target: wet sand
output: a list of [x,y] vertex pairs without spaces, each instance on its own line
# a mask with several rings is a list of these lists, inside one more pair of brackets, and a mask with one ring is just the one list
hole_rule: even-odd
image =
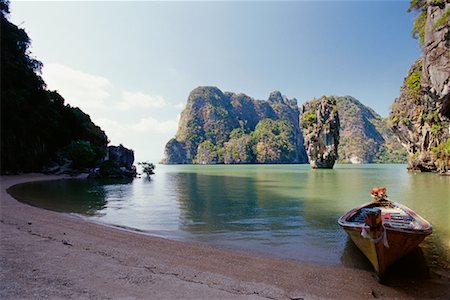
[[15,200],[5,191],[12,185],[30,181],[55,179],[64,177],[38,174],[28,174],[16,176],[1,176],[0,225],[0,299],[32,299],[49,298],[104,299],[265,299],[372,299],[376,298],[393,299],[450,299],[450,281],[446,278],[431,274],[425,278],[410,277],[380,285],[370,271],[338,266],[317,265],[267,257],[170,240],[88,222],[77,216],[49,211],[26,205]]

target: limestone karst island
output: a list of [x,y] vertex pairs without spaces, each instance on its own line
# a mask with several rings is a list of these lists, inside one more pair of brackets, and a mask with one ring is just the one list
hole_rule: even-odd
[[450,0],[376,1],[212,2],[29,2],[0,0],[0,114],[0,299],[432,299],[450,299]]

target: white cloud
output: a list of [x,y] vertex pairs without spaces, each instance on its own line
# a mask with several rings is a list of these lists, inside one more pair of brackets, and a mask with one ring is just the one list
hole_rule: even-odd
[[[138,91],[134,92],[117,89],[107,78],[91,74],[60,64],[45,64],[43,71],[43,77],[47,84],[48,89],[56,90],[66,99],[66,103],[80,108],[91,116],[92,120],[104,130],[113,145],[122,144],[126,147],[134,149],[137,161],[150,159],[156,161],[161,158],[165,143],[176,134],[180,115],[175,116],[180,110],[173,107],[182,108],[182,104],[177,105],[169,104],[164,97],[149,95]],[[145,118],[140,117],[147,109],[163,107],[169,109],[172,116],[168,116],[166,120],[158,120],[156,114]],[[157,113],[165,113],[164,109]]]
[[122,96],[123,100],[117,104],[117,108],[121,110],[128,110],[138,108],[160,108],[166,106],[166,100],[161,96],[156,96],[145,94],[141,92],[137,92],[123,91]]
[[159,121],[151,117],[141,119],[138,123],[129,126],[132,130],[138,133],[144,133],[165,134],[175,134],[176,130],[177,130],[178,122],[174,120]]
[[180,102],[180,103],[175,104],[174,107],[178,109],[183,109],[185,105],[185,104]]
[[108,136],[112,134],[116,136],[126,136],[126,135],[128,131],[126,126],[114,120],[109,119],[105,118],[97,118],[93,121],[98,125],[105,131]]
[[56,90],[65,98],[66,102],[72,106],[80,108],[88,111],[93,108],[102,108],[106,99],[110,97],[109,91],[112,87],[112,85],[108,79],[104,77],[91,74],[76,70],[64,65],[58,64],[45,64],[43,68],[43,77],[47,84],[48,89],[52,90]]

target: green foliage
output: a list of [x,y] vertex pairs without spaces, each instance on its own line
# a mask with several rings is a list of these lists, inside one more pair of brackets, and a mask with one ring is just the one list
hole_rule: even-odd
[[[414,11],[418,13],[413,25],[412,32],[413,37],[419,40],[420,45],[423,45],[425,38],[425,27],[427,19],[427,10],[428,6],[438,6],[444,8],[446,0],[433,0],[429,1],[423,0],[411,0],[410,5],[408,12]],[[450,11],[448,8],[444,13],[433,25],[433,30],[448,23],[450,18]]]
[[300,123],[303,129],[304,128],[308,128],[317,126],[318,122],[317,116],[315,111],[311,110],[301,114],[300,119]]
[[254,132],[252,134],[253,141],[255,145],[253,149],[256,161],[260,163],[274,163],[291,162],[295,158],[296,150],[295,145],[292,138],[294,134],[294,131],[291,124],[284,120],[262,119],[257,125]]
[[146,177],[150,179],[150,176],[154,174],[155,165],[152,163],[145,161],[147,162],[138,162],[138,166],[139,165],[143,168],[143,172],[148,176]]
[[413,91],[416,92],[420,92],[421,88],[421,72],[416,72],[418,71],[414,72],[409,76],[406,79],[406,85],[408,89]]
[[427,17],[427,12],[424,8],[416,18],[414,22],[412,30],[412,34],[413,38],[418,39],[420,45],[423,45],[425,40],[425,28]]
[[398,124],[400,119],[400,117],[398,116],[396,116],[391,119],[389,121],[391,125],[396,124]]
[[382,145],[377,152],[372,162],[375,163],[407,163],[407,153],[406,149],[400,146],[401,147],[392,147],[392,145]]
[[221,158],[222,154],[220,150],[211,142],[211,141],[208,140],[204,141],[198,145],[197,154],[195,158],[194,163],[203,164],[209,164],[222,162]]
[[186,129],[187,131],[185,140],[188,141],[189,145],[192,145],[191,149],[190,149],[192,153],[196,153],[195,151],[197,150],[197,146],[204,138],[204,131],[201,124],[199,119],[195,118],[193,118],[188,121]]
[[443,130],[443,126],[441,118],[440,118],[438,110],[434,109],[425,114],[422,115],[422,119],[425,118],[425,121],[432,125],[431,126],[430,132],[435,136],[439,136],[442,134]]
[[224,144],[224,163],[229,164],[250,163],[254,162],[253,141],[250,135],[241,135],[243,136],[233,138]]
[[244,129],[240,128],[236,128],[232,130],[230,134],[230,139],[238,139],[244,136],[245,134],[245,133]]
[[433,135],[437,136],[441,134],[443,129],[442,124],[440,123],[435,123],[437,124],[433,124],[430,130]]
[[439,170],[440,171],[445,172],[449,170],[450,166],[450,139],[449,137],[446,141],[441,143],[437,146],[431,149],[432,153],[435,155],[436,159],[436,164]]
[[444,26],[449,23],[450,17],[450,9],[447,9],[444,13],[433,25],[433,29],[435,29],[439,27]]
[[340,122],[340,138],[338,150],[340,163],[357,159],[363,163],[406,163],[407,155],[405,148],[398,142],[388,125],[396,124],[403,122],[405,118],[403,114],[398,114],[390,120],[381,118],[377,113],[357,100],[349,96],[337,98]]
[[433,110],[428,113],[427,120],[431,122],[440,122],[439,112],[437,110]]
[[411,124],[411,120],[409,118],[403,117],[401,119],[400,117],[399,123],[404,124],[407,126]]
[[410,5],[408,9],[408,12],[414,11],[421,10],[425,7],[426,3],[426,0],[411,0],[410,3]]
[[[307,155],[303,153],[296,153],[302,150],[298,137],[300,133],[298,121],[299,111],[295,101],[286,102],[284,98],[280,101],[259,101],[242,94],[224,93],[214,87],[198,87],[191,92],[186,109],[183,111],[180,121],[180,126],[176,136],[177,140],[183,143],[185,157],[177,161],[189,163],[245,163],[256,162],[254,150],[255,142],[254,133],[259,122],[266,118],[274,120],[286,120],[292,128],[288,139],[294,147],[292,160],[284,162],[304,161]],[[172,163],[173,162],[171,153],[175,153],[178,149],[169,142],[166,146],[166,157],[170,157]],[[276,132],[275,136],[282,135]],[[279,159],[282,155],[277,154]]]
[[44,81],[39,75],[43,64],[32,57],[29,51],[30,39],[24,30],[9,22],[6,16],[8,12],[8,2],[1,1],[1,35],[1,66],[2,70],[1,83],[1,146],[1,173],[39,171],[54,157],[56,152],[70,145],[72,141],[88,141],[94,154],[94,160],[101,159],[104,155],[108,141],[104,132],[91,121],[89,117],[79,109],[64,104],[64,99],[56,92],[46,90]]
[[80,169],[88,167],[92,167],[94,163],[95,153],[93,150],[89,141],[77,140],[79,141],[74,141],[69,144],[64,150],[66,155],[72,162],[72,167],[76,169]]

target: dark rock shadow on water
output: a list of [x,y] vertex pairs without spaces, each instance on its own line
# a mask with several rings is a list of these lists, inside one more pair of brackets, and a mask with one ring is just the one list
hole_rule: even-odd
[[16,185],[8,189],[8,193],[21,202],[42,208],[59,212],[76,213],[86,215],[95,215],[107,206],[107,187],[113,185],[122,185],[131,183],[133,179],[127,178],[125,179],[68,179],[49,181],[43,181],[33,182]]

